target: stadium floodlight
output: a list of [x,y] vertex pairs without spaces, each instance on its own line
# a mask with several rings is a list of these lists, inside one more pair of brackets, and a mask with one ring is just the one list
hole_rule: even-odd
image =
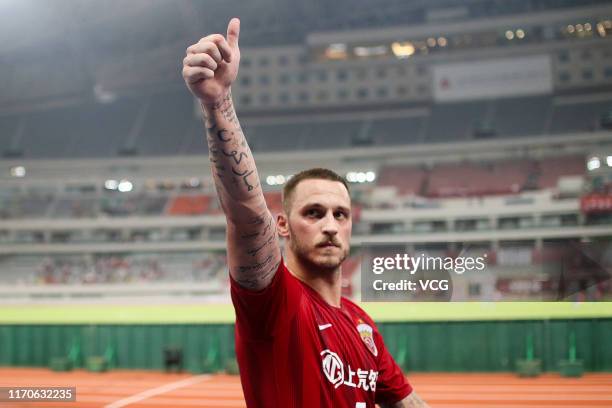
[[130,181],[126,180],[121,180],[118,185],[117,187],[118,191],[123,192],[128,192],[132,191],[133,187],[133,185]]
[[612,167],[612,156],[610,155],[606,157],[606,162],[608,167]]
[[19,177],[17,178],[25,177],[26,173],[26,170],[24,166],[14,166],[10,168],[10,173],[12,177]]
[[525,37],[525,33],[524,30],[520,29],[517,29],[516,32],[516,37],[519,39],[523,39]]
[[395,56],[400,59],[409,57],[415,53],[415,49],[414,45],[410,42],[393,42],[391,46],[392,51]]
[[346,180],[351,183],[358,183],[373,182],[376,178],[376,174],[374,171],[360,172],[351,171],[346,174]]
[[600,160],[598,157],[593,157],[589,159],[587,163],[587,169],[590,171],[596,170],[596,169],[600,168],[601,165]]
[[514,32],[511,30],[507,30],[505,33],[505,37],[509,40],[515,39],[514,38]]
[[266,184],[270,186],[282,185],[283,184],[287,182],[293,175],[286,175],[288,176],[282,175],[270,175],[266,177]]
[[200,186],[201,184],[201,183],[199,179],[195,177],[191,177],[193,178],[190,178],[188,183],[190,187],[191,187],[195,188]]
[[438,45],[441,47],[446,47],[447,43],[447,39],[444,37],[439,37],[437,41]]
[[347,52],[347,48],[346,44],[340,43],[333,43],[335,44],[330,44],[325,51],[325,56],[329,59],[345,59],[348,57]]
[[377,46],[359,46],[354,48],[354,52],[356,56],[361,57],[370,57],[381,56],[387,54],[387,46],[383,45],[379,45]]
[[104,188],[108,190],[117,190],[119,182],[117,180],[111,179],[107,179],[104,184]]

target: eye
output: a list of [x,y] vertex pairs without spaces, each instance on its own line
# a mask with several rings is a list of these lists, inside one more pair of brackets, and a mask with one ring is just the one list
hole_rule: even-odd
[[306,210],[305,215],[308,217],[319,217],[321,213],[320,212],[318,209],[313,208]]
[[348,215],[346,212],[342,211],[336,211],[334,214],[335,218],[338,219],[345,219],[349,216]]

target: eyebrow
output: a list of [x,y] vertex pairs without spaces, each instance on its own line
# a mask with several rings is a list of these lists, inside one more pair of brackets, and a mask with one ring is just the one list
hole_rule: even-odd
[[[316,208],[328,208],[328,207],[318,202],[315,202],[311,203],[307,203],[302,206],[301,209]],[[334,207],[334,209],[342,210],[346,212],[351,212],[350,208],[340,205],[338,206]]]

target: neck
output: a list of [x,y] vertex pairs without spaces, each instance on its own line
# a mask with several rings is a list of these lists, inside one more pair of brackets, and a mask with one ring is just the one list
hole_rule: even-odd
[[306,265],[295,256],[289,249],[286,253],[286,265],[293,275],[316,291],[326,302],[332,306],[337,307],[341,307],[341,269],[339,265],[334,271],[324,270],[313,270],[313,268]]

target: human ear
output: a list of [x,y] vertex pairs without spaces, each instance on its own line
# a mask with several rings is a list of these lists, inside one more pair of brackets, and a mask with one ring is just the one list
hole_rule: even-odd
[[289,223],[287,215],[283,212],[284,213],[279,213],[277,216],[277,231],[279,236],[284,238],[288,238],[289,236]]

